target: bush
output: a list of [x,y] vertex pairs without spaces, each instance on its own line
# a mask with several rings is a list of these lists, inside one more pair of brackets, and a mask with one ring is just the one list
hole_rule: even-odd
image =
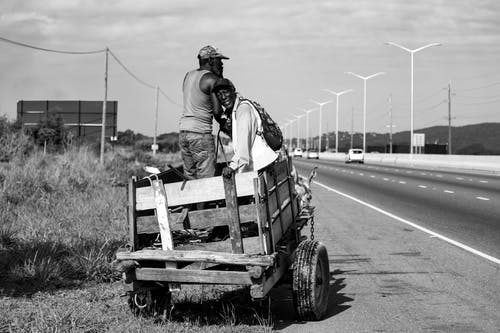
[[33,143],[29,136],[22,132],[19,127],[17,123],[13,123],[8,120],[4,115],[0,119],[0,162],[7,162],[11,161],[15,157],[23,158],[28,154],[33,151]]

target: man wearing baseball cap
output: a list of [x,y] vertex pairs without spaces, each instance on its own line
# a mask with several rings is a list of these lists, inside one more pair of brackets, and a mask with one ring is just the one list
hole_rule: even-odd
[[179,125],[180,132],[179,137],[179,142],[185,175],[192,178],[204,178],[214,176],[216,160],[214,139],[212,133],[212,124],[214,116],[219,123],[223,122],[221,117],[222,113],[222,108],[213,91],[213,88],[217,80],[223,77],[223,66],[222,59],[230,59],[225,56],[215,47],[208,45],[200,49],[198,54],[199,68],[191,71],[186,74],[183,83],[183,110]]

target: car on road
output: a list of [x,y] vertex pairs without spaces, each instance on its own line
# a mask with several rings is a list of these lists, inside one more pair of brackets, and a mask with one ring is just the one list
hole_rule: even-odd
[[301,157],[303,156],[303,152],[301,148],[295,148],[293,152],[293,157]]
[[317,149],[313,148],[309,149],[308,150],[306,153],[306,158],[309,159],[319,159],[319,153]]
[[346,155],[346,158],[345,163],[357,162],[358,163],[364,163],[364,153],[363,149],[359,149],[355,148],[353,149],[349,149],[349,150]]

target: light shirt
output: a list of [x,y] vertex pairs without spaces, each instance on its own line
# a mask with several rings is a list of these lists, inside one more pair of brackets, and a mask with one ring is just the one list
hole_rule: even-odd
[[211,98],[211,96],[200,90],[200,81],[203,75],[210,72],[207,70],[193,70],[188,72],[183,83],[183,110],[179,125],[179,130],[189,131],[204,134],[212,133],[213,111],[214,107]]
[[275,161],[279,154],[272,150],[261,136],[256,133],[262,130],[262,125],[260,117],[257,111],[250,102],[241,99],[237,95],[232,114],[232,135],[234,154],[229,166],[238,172],[256,171],[261,169]]

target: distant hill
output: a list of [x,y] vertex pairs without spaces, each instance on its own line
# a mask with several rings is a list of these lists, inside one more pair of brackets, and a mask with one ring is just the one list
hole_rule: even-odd
[[[500,123],[482,123],[457,127],[452,127],[452,150],[453,154],[475,155],[500,155]],[[425,133],[426,144],[432,144],[447,145],[448,139],[448,126],[435,126],[432,127],[414,130],[414,133]],[[366,136],[366,144],[370,147],[384,147],[389,144],[389,134],[369,132]],[[393,133],[393,145],[409,145],[410,131],[399,132]],[[350,146],[351,135],[347,132],[339,132],[339,145],[340,151],[346,151]],[[362,146],[362,133],[354,133],[353,138],[354,146]],[[335,139],[334,132],[329,132],[330,147],[333,147]]]

